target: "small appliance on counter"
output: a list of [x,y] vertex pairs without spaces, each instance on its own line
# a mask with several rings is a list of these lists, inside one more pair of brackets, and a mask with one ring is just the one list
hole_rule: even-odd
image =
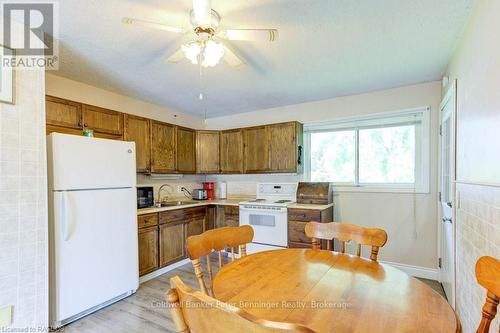
[[208,200],[213,200],[215,197],[215,183],[213,182],[203,182],[203,189],[206,190]]
[[227,197],[227,183],[225,182],[221,182],[217,184],[218,193],[217,197],[220,199],[226,199]]
[[207,190],[203,189],[194,189],[191,193],[192,199],[195,200],[207,200]]
[[152,186],[149,186],[145,187],[137,187],[137,209],[152,207],[154,204],[153,188]]
[[333,193],[329,182],[299,182],[297,192],[296,202],[300,204],[310,204],[325,205],[329,204],[333,202]]

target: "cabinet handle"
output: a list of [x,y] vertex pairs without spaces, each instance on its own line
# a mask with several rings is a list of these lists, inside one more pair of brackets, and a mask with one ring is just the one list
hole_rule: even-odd
[[301,145],[299,145],[298,148],[298,157],[297,161],[298,165],[301,165],[302,163],[302,151],[303,149]]

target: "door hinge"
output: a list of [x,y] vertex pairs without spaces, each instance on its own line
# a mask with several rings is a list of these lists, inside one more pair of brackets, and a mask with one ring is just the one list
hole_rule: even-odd
[[441,268],[442,268],[442,258],[438,258],[438,267]]
[[439,202],[442,202],[442,194],[440,191],[438,194]]
[[442,136],[442,125],[440,125],[439,128],[439,135]]

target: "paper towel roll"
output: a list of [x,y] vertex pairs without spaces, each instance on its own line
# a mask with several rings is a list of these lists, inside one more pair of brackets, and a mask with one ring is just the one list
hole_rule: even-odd
[[219,198],[222,199],[226,199],[227,197],[227,183],[225,182],[221,182],[218,184],[219,192]]

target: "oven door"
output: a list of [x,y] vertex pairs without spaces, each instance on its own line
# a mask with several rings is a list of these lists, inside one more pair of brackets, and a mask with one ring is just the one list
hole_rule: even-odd
[[283,207],[254,206],[240,205],[240,225],[250,225],[254,231],[254,236],[253,243],[282,247],[287,247],[288,245],[287,208]]

